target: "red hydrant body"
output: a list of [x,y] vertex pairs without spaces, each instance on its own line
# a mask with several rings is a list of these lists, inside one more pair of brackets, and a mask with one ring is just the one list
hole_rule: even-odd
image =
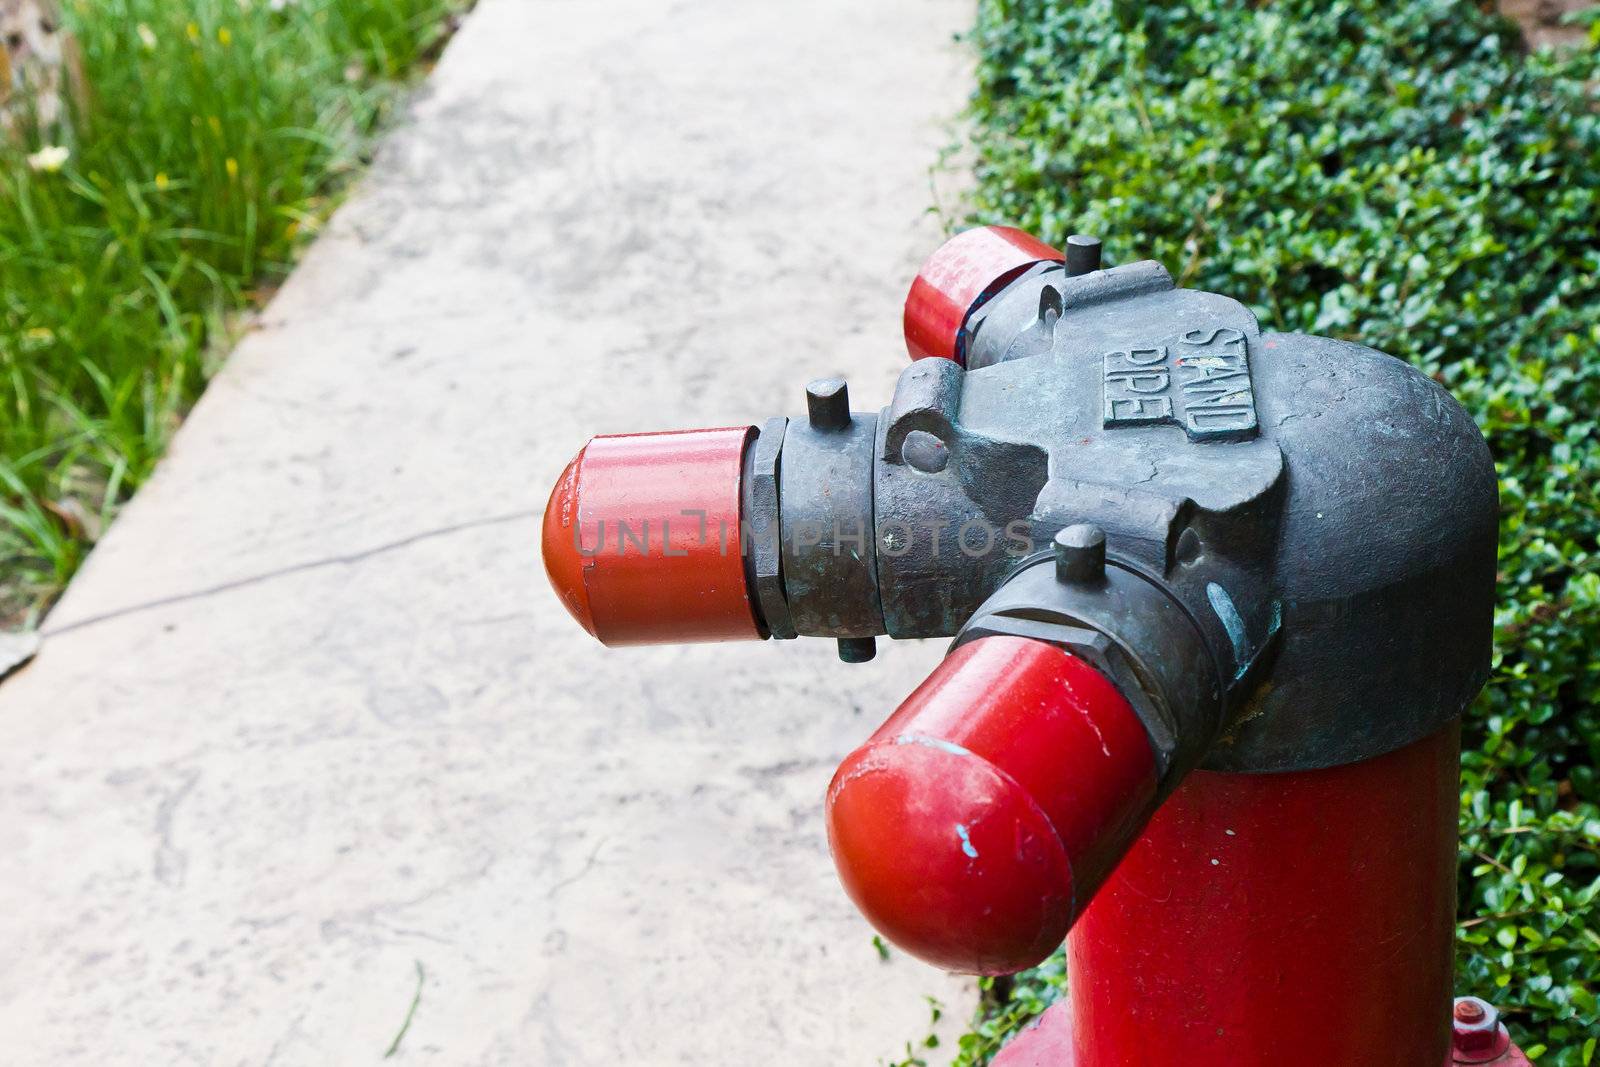
[[1164,804],[1068,937],[1069,995],[993,1060],[996,1067],[1212,1067],[1372,1067],[1473,1063],[1517,1067],[1528,1061],[1503,1039],[1494,1055],[1457,1057],[1453,1047],[1452,958],[1455,906],[1459,731],[1454,725],[1406,748],[1368,761],[1325,770],[1263,776],[1196,771]]
[[1068,938],[1075,1067],[1129,1067],[1146,1064],[1233,1064],[1243,1066],[1443,1064],[1450,1048],[1459,732],[1452,726],[1394,753],[1337,768],[1272,775],[1196,772],[1166,801]]

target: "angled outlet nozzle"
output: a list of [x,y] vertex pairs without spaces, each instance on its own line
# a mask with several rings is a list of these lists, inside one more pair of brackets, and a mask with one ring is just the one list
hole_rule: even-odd
[[867,742],[840,765],[827,794],[827,826],[831,850],[847,893],[878,931],[907,952],[946,970],[982,974],[1011,973],[1048,957],[1138,833],[1157,802],[1157,768],[1145,728],[1116,687],[1099,672],[1060,647],[1021,637],[994,635],[958,646]]
[[987,226],[967,230],[949,239],[924,263],[910,289],[904,307],[904,334],[911,359],[944,358],[964,364],[967,319],[984,303],[1029,268],[1041,262],[1063,262],[1065,254],[1021,230],[1005,226]]
[[595,437],[566,466],[553,489],[544,516],[542,546],[547,575],[564,606],[589,633],[607,645],[759,639],[764,636],[750,595],[740,543],[741,485],[745,451],[755,434],[754,426]]

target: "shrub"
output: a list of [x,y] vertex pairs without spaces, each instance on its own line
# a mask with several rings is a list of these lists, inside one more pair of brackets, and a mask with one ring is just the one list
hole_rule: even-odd
[[[1496,1001],[1531,1058],[1560,1067],[1592,1063],[1599,1026],[1600,928],[1592,909],[1600,888],[1600,554],[1600,121],[1595,112],[1600,53],[1524,56],[1513,26],[1460,0],[1131,3],[1118,0],[983,0],[974,37],[980,59],[972,125],[978,180],[975,222],[1012,222],[1057,242],[1073,230],[1103,235],[1110,258],[1160,258],[1184,284],[1238,296],[1271,328],[1357,339],[1411,361],[1449,387],[1475,417],[1494,450],[1501,484],[1500,593],[1493,678],[1468,716],[1463,767],[1458,987]],[[963,1048],[962,1063],[978,1063],[1063,987],[1059,961],[1007,988],[992,989]]]

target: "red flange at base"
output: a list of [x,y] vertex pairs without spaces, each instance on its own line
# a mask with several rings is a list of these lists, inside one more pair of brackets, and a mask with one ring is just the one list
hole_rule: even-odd
[[[1019,1034],[991,1061],[992,1067],[1074,1067],[1074,1044],[1072,1039],[1070,1003],[1062,1001],[1050,1008],[1024,1031]],[[1391,1067],[1390,1063],[1352,1064],[1333,1063],[1317,1053],[1314,1033],[1307,1036],[1305,1057],[1283,1067]],[[1531,1067],[1530,1061],[1514,1044],[1503,1054],[1487,1062],[1478,1063],[1475,1067]],[[1210,1067],[1196,1064],[1152,1064],[1148,1067]],[[1450,1056],[1442,1067],[1464,1067],[1463,1063]]]

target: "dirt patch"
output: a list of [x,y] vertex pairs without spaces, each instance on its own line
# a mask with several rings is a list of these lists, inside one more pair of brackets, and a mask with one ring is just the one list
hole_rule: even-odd
[[1502,13],[1519,24],[1530,47],[1537,49],[1546,46],[1581,46],[1588,41],[1588,31],[1584,25],[1564,23],[1562,19],[1569,14],[1596,7],[1595,0],[1500,0],[1499,8]]

